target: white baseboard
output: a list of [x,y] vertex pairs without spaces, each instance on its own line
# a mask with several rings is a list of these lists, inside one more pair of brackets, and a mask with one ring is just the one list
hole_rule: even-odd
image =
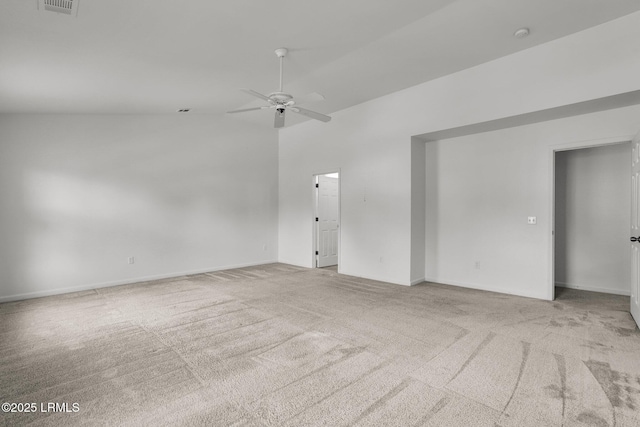
[[300,264],[299,262],[294,262],[290,260],[283,259],[279,259],[279,260],[275,262],[286,264],[299,267],[306,268],[314,268],[313,266]]
[[350,273],[339,268],[339,274],[349,275],[349,276],[361,278],[381,282],[397,285],[407,286],[411,286],[411,284],[407,282],[396,281],[395,279],[376,277],[366,275]]
[[247,263],[222,266],[208,268],[195,270],[154,275],[138,277],[120,280],[103,282],[84,285],[32,292],[21,294],[5,296],[0,297],[0,303],[16,301],[77,292],[102,288],[130,284],[162,279],[173,278],[189,275],[198,274],[216,271],[275,263],[279,262],[276,260],[266,260],[254,263]]
[[561,282],[556,282],[555,286],[567,288],[572,289],[588,291],[595,292],[612,294],[617,295],[630,296],[631,294],[630,290],[626,290],[603,288],[595,287],[578,285]]
[[434,278],[426,277],[424,281],[439,284],[455,286],[472,289],[505,294],[518,296],[537,299],[546,300],[550,299],[544,295],[541,295],[537,293],[529,292],[515,292],[510,289],[500,288],[491,286],[479,285],[477,284],[460,282],[448,280],[443,280],[438,278]]
[[[395,285],[410,286],[414,285],[418,283],[422,283],[425,279],[420,279],[416,281],[408,282],[404,282],[389,278],[381,277],[377,277],[366,275],[352,273],[343,269],[340,263],[338,263],[338,268],[337,272],[340,274],[381,282],[393,284]],[[316,267],[304,265],[284,259],[279,259],[277,262],[292,265],[305,268],[314,268]]]
[[427,280],[423,277],[421,278],[412,280],[410,283],[410,286],[413,286],[424,282]]

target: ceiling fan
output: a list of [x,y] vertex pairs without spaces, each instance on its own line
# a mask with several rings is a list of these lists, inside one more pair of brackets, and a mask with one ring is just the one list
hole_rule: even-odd
[[[280,60],[280,86],[279,91],[266,95],[260,93],[250,89],[240,89],[244,92],[250,95],[261,99],[268,102],[269,105],[258,107],[228,111],[228,113],[238,113],[266,109],[275,109],[275,113],[274,128],[280,128],[284,126],[285,116],[285,111],[287,110],[318,120],[325,122],[329,122],[331,117],[323,114],[299,107],[293,96],[287,93],[283,92],[283,60],[289,51],[285,48],[275,49],[275,53]],[[316,94],[320,99],[325,99],[320,95]]]

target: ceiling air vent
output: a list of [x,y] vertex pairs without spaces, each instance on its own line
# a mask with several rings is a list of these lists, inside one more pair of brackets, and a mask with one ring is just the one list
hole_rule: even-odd
[[40,10],[49,11],[66,14],[68,15],[77,16],[77,12],[78,4],[79,0],[38,0],[38,9]]

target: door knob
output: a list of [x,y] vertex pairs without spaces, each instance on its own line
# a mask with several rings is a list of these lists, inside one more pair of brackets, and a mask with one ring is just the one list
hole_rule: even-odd
[[631,237],[630,240],[632,242],[640,242],[640,236],[638,237]]

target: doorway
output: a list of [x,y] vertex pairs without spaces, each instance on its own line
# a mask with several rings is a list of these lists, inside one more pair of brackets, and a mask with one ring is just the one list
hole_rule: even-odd
[[317,268],[324,268],[333,267],[337,270],[339,264],[340,230],[340,176],[339,172],[331,172],[327,173],[314,175],[314,185],[313,189],[314,197],[314,244],[312,249],[314,256],[314,261],[313,265]]
[[631,215],[630,184],[630,169],[631,147],[628,140],[596,144],[553,150],[554,192],[552,212],[553,235],[552,294],[555,298],[555,287],[576,289],[621,295],[630,295],[630,262],[628,240],[628,229]]

